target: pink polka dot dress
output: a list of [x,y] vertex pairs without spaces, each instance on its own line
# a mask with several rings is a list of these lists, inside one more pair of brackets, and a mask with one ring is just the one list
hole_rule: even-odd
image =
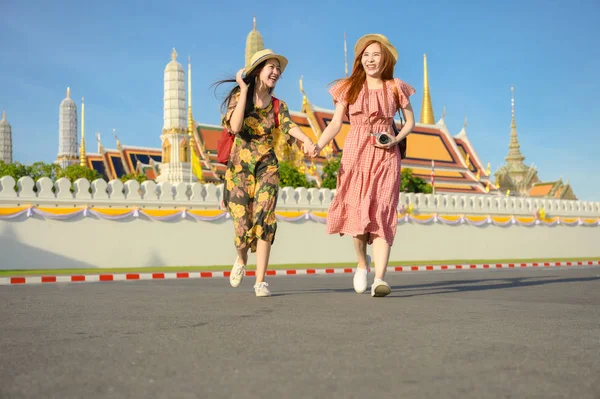
[[[347,105],[345,101],[346,91],[343,87],[343,81],[336,83],[330,90],[334,103],[340,102],[346,105],[351,127],[343,148],[340,168],[338,172],[336,193],[328,212],[326,230],[328,234],[335,234],[356,236],[368,233],[368,243],[372,244],[374,236],[382,237],[390,247],[393,243],[397,225],[397,210],[401,177],[400,170],[400,155],[398,145],[388,150],[375,147],[371,140],[371,125],[374,132],[387,132],[392,134],[391,127],[396,110],[396,101],[392,85],[396,85],[401,106],[406,107],[409,96],[415,93],[414,88],[397,78],[392,82],[388,81],[384,87],[388,94],[384,97],[384,88],[367,90],[363,87],[354,104]],[[369,114],[372,120],[369,125]]]

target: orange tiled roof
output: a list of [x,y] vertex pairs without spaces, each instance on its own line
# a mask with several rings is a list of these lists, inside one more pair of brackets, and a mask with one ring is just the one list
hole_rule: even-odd
[[544,196],[548,195],[552,189],[554,187],[555,183],[542,183],[534,185],[530,190],[529,195],[529,196],[533,197],[537,197]]
[[[415,175],[429,182],[431,173],[431,160],[435,161],[436,172],[435,176],[436,188],[439,192],[459,192],[484,193],[488,177],[473,150],[464,140],[452,137],[437,127],[431,126],[417,125],[408,136],[407,158],[402,161],[402,168],[412,168]],[[219,180],[227,167],[216,161],[217,144],[223,128],[214,125],[198,124],[197,137],[203,142],[206,152],[202,160],[205,179],[212,181]],[[135,170],[138,159],[143,165],[153,162],[161,162],[162,154],[161,148],[148,148],[128,146],[123,149],[123,157],[130,170]],[[118,150],[107,150],[104,158],[110,173],[119,177],[125,172]],[[305,113],[291,111],[291,118],[312,139],[317,140]],[[342,152],[350,126],[346,119],[340,133],[335,137],[333,147],[334,153]],[[334,112],[318,108],[314,113],[319,129],[324,130],[332,118]],[[107,172],[102,164],[102,157],[98,154],[89,154],[87,163],[106,177]],[[467,170],[464,165],[465,154],[470,154],[471,169]],[[321,154],[314,162],[320,164],[326,160]],[[475,176],[478,170],[485,181],[477,181]]]

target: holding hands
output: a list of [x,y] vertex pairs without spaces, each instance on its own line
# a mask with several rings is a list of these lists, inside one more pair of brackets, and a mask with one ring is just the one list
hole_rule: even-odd
[[318,155],[317,146],[309,137],[306,137],[303,142],[304,152],[309,158],[313,158],[317,156]]

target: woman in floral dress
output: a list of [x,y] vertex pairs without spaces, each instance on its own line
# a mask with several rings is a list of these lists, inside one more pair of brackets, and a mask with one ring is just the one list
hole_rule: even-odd
[[[291,119],[288,108],[285,102],[279,100],[278,127],[275,126],[276,118],[272,93],[288,62],[286,58],[276,54],[272,50],[266,49],[253,54],[248,67],[238,71],[235,81],[237,85],[230,91],[223,104],[226,110],[222,123],[235,137],[225,176],[224,202],[233,219],[237,256],[230,274],[230,284],[234,287],[238,287],[244,276],[249,250],[256,253],[256,282],[254,286],[256,296],[270,296],[268,285],[265,281],[265,274],[268,264],[271,246],[274,241],[277,228],[275,211],[279,187],[279,169],[274,147],[284,141],[291,145],[296,139],[303,141],[305,151],[314,152],[314,144]],[[233,82],[231,79],[217,83]]]
[[[348,116],[351,128],[345,142],[338,176],[336,193],[329,210],[326,229],[329,234],[352,235],[358,259],[358,264],[353,281],[355,291],[362,294],[367,288],[367,276],[370,261],[366,253],[367,244],[372,244],[375,267],[375,276],[370,295],[378,297],[387,295],[392,291],[384,279],[397,226],[397,209],[400,185],[400,155],[398,143],[414,128],[414,117],[409,97],[416,92],[411,86],[392,76],[399,54],[384,35],[368,34],[359,39],[354,48],[356,56],[351,76],[336,83],[330,90],[335,106],[335,112],[332,120],[319,139],[313,155],[317,153],[340,132],[344,115]],[[406,122],[396,137],[393,132],[392,126],[394,116],[398,108],[402,109]],[[388,140],[378,140],[382,136]]]

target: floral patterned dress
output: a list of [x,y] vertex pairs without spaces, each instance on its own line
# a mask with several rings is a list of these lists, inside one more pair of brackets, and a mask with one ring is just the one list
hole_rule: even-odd
[[[272,100],[264,109],[254,106],[254,110],[244,119],[242,131],[236,134],[225,176],[224,203],[233,219],[235,236],[234,241],[236,247],[240,249],[249,247],[255,253],[258,239],[274,243],[277,226],[275,212],[279,188],[279,176],[278,161],[273,147],[284,141],[291,145],[296,141],[289,134],[289,130],[297,126],[291,119],[286,103],[280,100],[278,120],[279,128],[275,127],[274,109]],[[239,91],[230,102],[227,114],[223,117],[222,124],[230,130],[230,120],[239,98]]]

